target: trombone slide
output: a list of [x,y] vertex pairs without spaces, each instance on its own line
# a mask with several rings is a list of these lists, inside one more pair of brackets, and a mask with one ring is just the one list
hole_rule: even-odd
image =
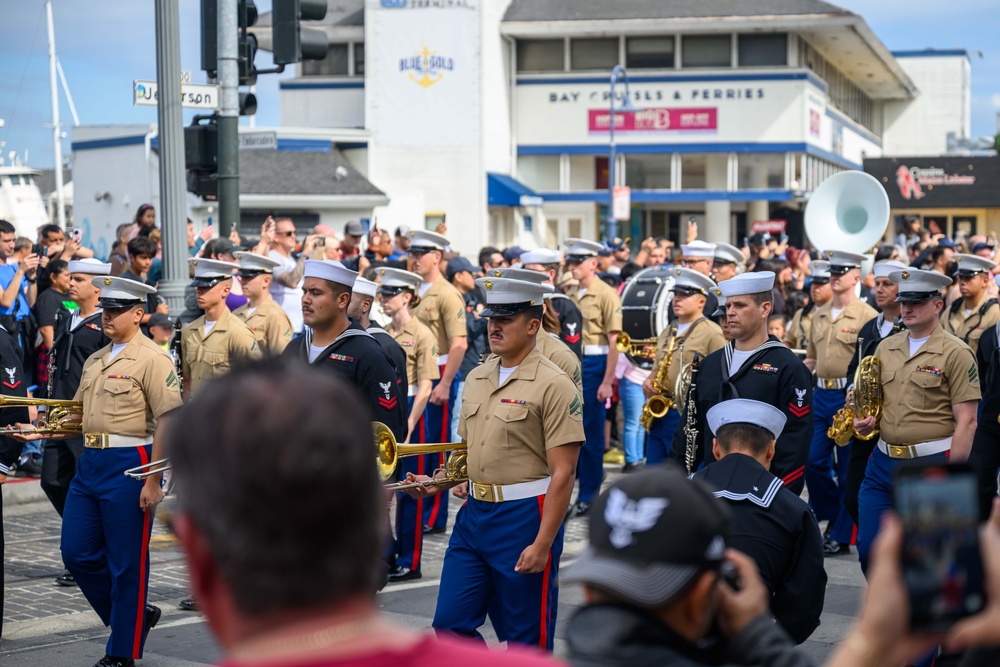
[[139,480],[143,480],[150,476],[161,473],[172,468],[167,458],[162,459],[128,469],[124,471],[124,475],[132,479]]

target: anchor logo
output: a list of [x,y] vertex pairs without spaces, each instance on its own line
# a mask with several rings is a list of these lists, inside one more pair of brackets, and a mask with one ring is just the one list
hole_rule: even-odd
[[401,72],[409,72],[410,80],[425,88],[429,88],[443,79],[445,72],[454,71],[454,58],[438,55],[437,51],[433,51],[425,44],[422,49],[412,56],[400,59],[399,68]]

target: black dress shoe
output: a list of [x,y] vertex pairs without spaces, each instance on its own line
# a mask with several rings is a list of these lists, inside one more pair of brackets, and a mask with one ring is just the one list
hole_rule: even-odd
[[61,586],[70,587],[78,586],[72,574],[68,571],[67,571],[55,578],[55,583]]
[[194,597],[190,597],[183,600],[178,604],[179,608],[186,611],[199,611],[199,607],[197,602]]
[[155,605],[147,604],[145,606],[145,621],[143,633],[143,641],[144,643],[149,632],[157,624],[161,617],[162,613],[161,609]]
[[635,462],[626,463],[622,468],[622,472],[627,474],[641,470],[644,466],[643,462],[639,461]]
[[447,528],[441,527],[437,527],[425,525],[422,531],[424,535],[431,535],[445,533]]
[[134,667],[135,663],[133,659],[129,658],[117,657],[106,654],[93,666],[96,667]]
[[586,516],[589,512],[591,508],[591,502],[577,501],[573,507],[572,511],[571,518]]
[[413,580],[421,579],[423,574],[419,571],[415,571],[398,565],[388,571],[388,579],[389,583],[396,583]]
[[850,545],[846,543],[841,543],[837,541],[828,539],[824,543],[823,548],[824,556],[829,557],[844,555],[850,554]]

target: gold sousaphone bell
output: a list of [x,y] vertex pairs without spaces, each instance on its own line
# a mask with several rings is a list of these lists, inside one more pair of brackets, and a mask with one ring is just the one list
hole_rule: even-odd
[[386,489],[395,491],[422,486],[434,486],[468,480],[467,463],[467,445],[461,442],[451,443],[398,444],[390,428],[383,423],[375,421],[372,425],[373,438],[376,449],[378,473],[382,481],[390,479],[398,467],[400,458],[454,450],[448,457],[444,466],[441,470],[445,477],[418,482],[408,483],[403,482],[384,485]]

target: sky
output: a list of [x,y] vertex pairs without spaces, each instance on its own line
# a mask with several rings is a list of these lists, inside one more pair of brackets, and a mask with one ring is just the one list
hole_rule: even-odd
[[[132,82],[136,79],[155,79],[155,17],[153,0],[107,0],[83,2],[79,0],[53,0],[56,47],[82,124],[156,123],[156,108],[132,106]],[[972,136],[996,134],[1000,97],[1000,3],[996,0],[963,0],[955,4],[936,0],[831,0],[836,4],[862,15],[889,50],[944,49],[963,48],[969,52],[972,66]],[[52,139],[45,9],[44,0],[3,0],[3,19],[0,23],[0,119],[6,121],[0,132],[3,154],[28,152],[28,163],[37,168],[50,168],[54,164]],[[181,67],[192,71],[194,82],[205,82],[205,74],[199,70],[199,0],[179,0],[181,28]],[[267,126],[280,124],[278,81],[292,73],[259,77],[257,125]],[[64,127],[63,152],[68,156],[72,119],[68,103],[60,90],[60,120]],[[271,66],[269,53],[261,52],[255,61],[259,68]],[[260,13],[270,10],[271,0],[257,0]],[[185,112],[185,123],[196,112]]]

